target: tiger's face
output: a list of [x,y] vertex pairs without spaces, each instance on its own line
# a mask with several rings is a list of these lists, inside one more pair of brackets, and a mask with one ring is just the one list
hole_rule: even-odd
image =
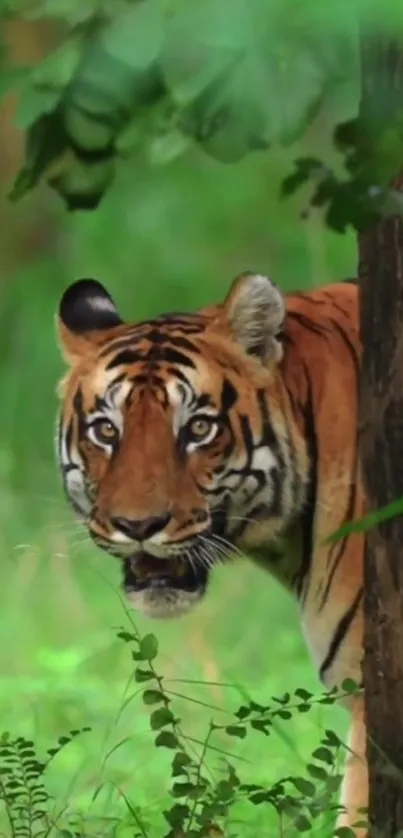
[[240,534],[264,517],[273,522],[273,530],[284,516],[284,507],[296,502],[290,495],[297,490],[284,484],[288,447],[282,438],[282,393],[277,367],[282,352],[277,337],[285,314],[283,298],[277,288],[265,277],[245,274],[237,279],[223,304],[191,314],[171,314],[138,324],[124,323],[107,291],[94,280],[81,280],[66,290],[59,308],[59,337],[69,370],[60,386],[61,406],[57,452],[66,494],[97,545],[123,560],[124,588],[134,606],[151,616],[165,617],[185,612],[204,595],[211,566],[229,555]]

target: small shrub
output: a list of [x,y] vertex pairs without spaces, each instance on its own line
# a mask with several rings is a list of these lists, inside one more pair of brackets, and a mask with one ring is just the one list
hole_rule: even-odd
[[[212,719],[196,750],[194,738],[186,733],[175,710],[175,696],[156,667],[159,646],[157,638],[152,633],[141,637],[134,626],[132,631],[120,629],[117,636],[128,645],[134,665],[133,678],[140,687],[143,703],[147,709],[155,747],[170,752],[167,782],[171,804],[162,812],[166,826],[163,836],[146,823],[139,812],[122,792],[133,827],[132,838],[238,838],[239,832],[234,830],[232,811],[237,802],[249,806],[269,806],[278,817],[278,835],[307,834],[323,814],[329,812],[335,816],[339,807],[337,801],[342,777],[337,768],[342,744],[334,732],[327,730],[308,761],[304,775],[291,773],[270,785],[245,781],[234,765],[235,757],[219,748],[223,736],[243,740],[253,731],[268,738],[277,719],[288,721],[295,714],[308,712],[317,704],[331,704],[357,687],[347,681],[340,690],[333,689],[316,696],[302,688],[272,699],[265,706],[250,700],[235,711],[227,724],[218,724]],[[39,758],[33,741],[3,733],[0,742],[0,799],[4,804],[10,835],[15,838],[89,838],[87,828],[77,824],[70,812],[55,817],[54,803],[47,789],[46,772],[53,758],[74,738],[91,728],[84,728],[60,737],[57,744],[48,750],[45,758]],[[211,750],[224,756],[222,766],[211,769],[207,759]],[[344,826],[335,831],[337,838],[349,838],[354,833]],[[106,838],[116,835],[108,825],[102,835]],[[265,747],[265,758],[270,759],[270,752]]]

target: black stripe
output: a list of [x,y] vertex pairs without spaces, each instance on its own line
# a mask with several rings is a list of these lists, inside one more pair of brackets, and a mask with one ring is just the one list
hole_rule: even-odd
[[225,376],[221,392],[221,412],[226,413],[231,409],[238,399],[238,392],[237,390]]
[[129,365],[140,361],[144,359],[144,355],[141,353],[128,348],[124,349],[115,356],[111,360],[106,367],[106,371],[120,365],[125,364]]
[[77,417],[79,428],[79,435],[81,436],[82,431],[85,431],[84,413],[83,406],[83,395],[81,387],[78,387],[74,395],[73,400],[73,409]]
[[[70,449],[72,445],[73,435],[73,419],[70,419],[67,426],[65,434],[65,443],[66,449],[70,459]],[[60,449],[61,451],[62,440],[60,435]]]
[[143,372],[133,376],[130,376],[130,380],[134,385],[139,386],[146,385],[149,383],[150,377],[148,373],[149,372]]
[[320,336],[325,339],[327,339],[328,335],[331,334],[331,328],[327,328],[324,323],[319,324],[318,322],[303,314],[298,312],[291,311],[287,313],[287,317],[295,320],[300,325],[307,330]]
[[271,420],[269,407],[266,392],[264,389],[259,389],[256,394],[257,398],[258,406],[261,415],[262,427],[262,438],[259,446],[264,445],[271,448],[279,458],[282,465],[284,462],[277,438],[274,431],[272,422]]
[[199,396],[194,395],[192,402],[194,401],[198,409],[204,408],[207,407],[211,407],[213,404],[212,400],[209,394],[205,393],[204,393]]
[[195,363],[186,355],[174,349],[169,346],[164,346],[161,356],[159,360],[168,362],[173,364],[177,364],[191,368],[195,369]]
[[[345,535],[333,544],[328,557],[328,568],[330,567],[325,589],[322,594],[321,601],[319,607],[319,612],[323,609],[326,604],[334,577],[343,555],[349,536]],[[356,446],[354,460],[352,471],[352,480],[350,486],[347,508],[340,525],[344,524],[351,521],[353,517],[355,506],[356,492],[358,477],[358,445],[356,441]]]
[[113,352],[117,352],[118,350],[131,349],[137,344],[143,339],[143,335],[136,335],[134,329],[125,335],[110,341],[102,350],[99,355],[100,358],[104,358],[104,357],[109,355]]
[[[86,432],[85,413],[83,407],[83,395],[81,387],[78,387],[73,399],[73,408],[76,414],[78,426],[78,445],[86,436]],[[88,459],[84,451],[80,448],[80,456],[84,465],[88,470]]]
[[[202,327],[198,324],[191,323],[187,324],[181,321],[172,321],[160,319],[161,321],[154,320],[141,322],[127,327],[127,332],[111,341],[106,345],[100,353],[101,358],[119,350],[131,349],[138,344],[144,341],[150,340],[150,334],[154,336],[154,343],[161,344],[165,342],[196,352],[198,351],[196,347],[182,335],[175,335],[170,332],[177,327],[186,334],[198,334],[202,331]],[[161,326],[167,327],[163,332]],[[161,337],[155,340],[157,334]]]
[[[246,465],[241,469],[239,473],[250,473],[252,462],[253,450],[254,452],[253,435],[251,430],[250,417],[242,413],[239,417],[246,458]],[[233,473],[239,470],[233,469]]]
[[[302,361],[307,384],[307,398],[304,407],[304,437],[307,447],[309,462],[309,479],[306,500],[301,516],[302,528],[302,553],[301,562],[296,583],[297,596],[301,597],[305,581],[307,583],[311,565],[313,549],[313,540],[314,518],[316,509],[317,497],[318,469],[319,448],[315,420],[312,385],[308,367]],[[308,588],[307,584],[302,602],[304,602]]]
[[319,673],[321,679],[323,680],[325,673],[331,666],[335,660],[338,651],[343,641],[346,636],[356,614],[363,596],[363,588],[360,588],[357,593],[350,607],[340,620],[335,631],[327,654],[320,668]]
[[172,335],[170,331],[168,330],[152,328],[144,337],[153,344],[162,346],[167,343],[168,343],[175,348],[180,349],[184,349],[191,352],[198,352],[197,348],[193,342],[187,338],[179,335]]
[[175,367],[170,367],[166,370],[167,374],[168,374],[175,377],[180,381],[185,384],[187,388],[190,388],[191,386],[189,381],[185,374],[182,371]]
[[292,436],[290,423],[288,419],[288,410],[285,398],[285,389],[281,389],[280,397],[281,401],[282,411],[285,423],[285,428],[287,448],[287,452],[291,469],[291,486],[294,510],[296,508],[301,489],[301,482],[300,475],[298,470],[296,450],[293,438]]
[[323,306],[323,300],[322,298],[318,298],[311,296],[309,296],[309,293],[296,292],[292,294],[293,297],[297,297],[298,299],[302,300],[307,303],[316,306]]
[[[325,589],[322,595],[319,607],[320,612],[326,604],[334,577],[344,552],[349,536],[347,535],[334,543],[329,553],[328,562],[329,573]],[[355,438],[355,445],[354,456],[351,471],[351,480],[346,511],[340,524],[344,524],[352,520],[355,507],[356,492],[358,479],[358,443],[357,432]],[[355,367],[356,387],[358,387],[359,365],[359,361],[356,350],[349,338],[339,324],[334,323],[352,356]]]
[[332,305],[333,309],[337,310],[345,321],[348,317],[348,312],[345,306],[344,308],[341,304],[340,306],[334,296],[330,293],[324,292],[324,294],[331,305]]
[[355,367],[355,372],[358,388],[358,379],[360,372],[360,361],[358,353],[358,348],[353,342],[350,337],[350,332],[345,330],[341,324],[331,318],[330,321],[334,329],[341,337],[352,357],[353,362]]
[[[212,528],[213,535],[224,536],[228,538],[227,534],[228,524],[228,518],[230,506],[230,497],[228,494],[217,508],[211,510]],[[235,543],[232,534],[230,537],[232,542]]]

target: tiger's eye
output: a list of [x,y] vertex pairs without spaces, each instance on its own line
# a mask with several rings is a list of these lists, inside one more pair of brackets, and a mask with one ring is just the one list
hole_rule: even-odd
[[199,418],[194,418],[189,424],[188,429],[191,435],[196,439],[202,439],[208,435],[211,429],[211,423],[207,419]]
[[90,426],[91,435],[94,439],[94,441],[104,444],[111,444],[118,438],[118,430],[112,422],[106,419],[99,419]]

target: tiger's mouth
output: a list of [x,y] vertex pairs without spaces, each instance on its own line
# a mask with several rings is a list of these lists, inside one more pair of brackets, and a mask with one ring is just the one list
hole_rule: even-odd
[[123,584],[125,592],[129,594],[138,593],[145,591],[153,591],[157,596],[159,591],[162,596],[170,591],[197,593],[202,594],[206,587],[208,579],[208,569],[200,563],[191,563],[187,557],[181,555],[168,558],[159,558],[149,553],[143,551],[133,556],[124,559],[123,568],[124,579]]

